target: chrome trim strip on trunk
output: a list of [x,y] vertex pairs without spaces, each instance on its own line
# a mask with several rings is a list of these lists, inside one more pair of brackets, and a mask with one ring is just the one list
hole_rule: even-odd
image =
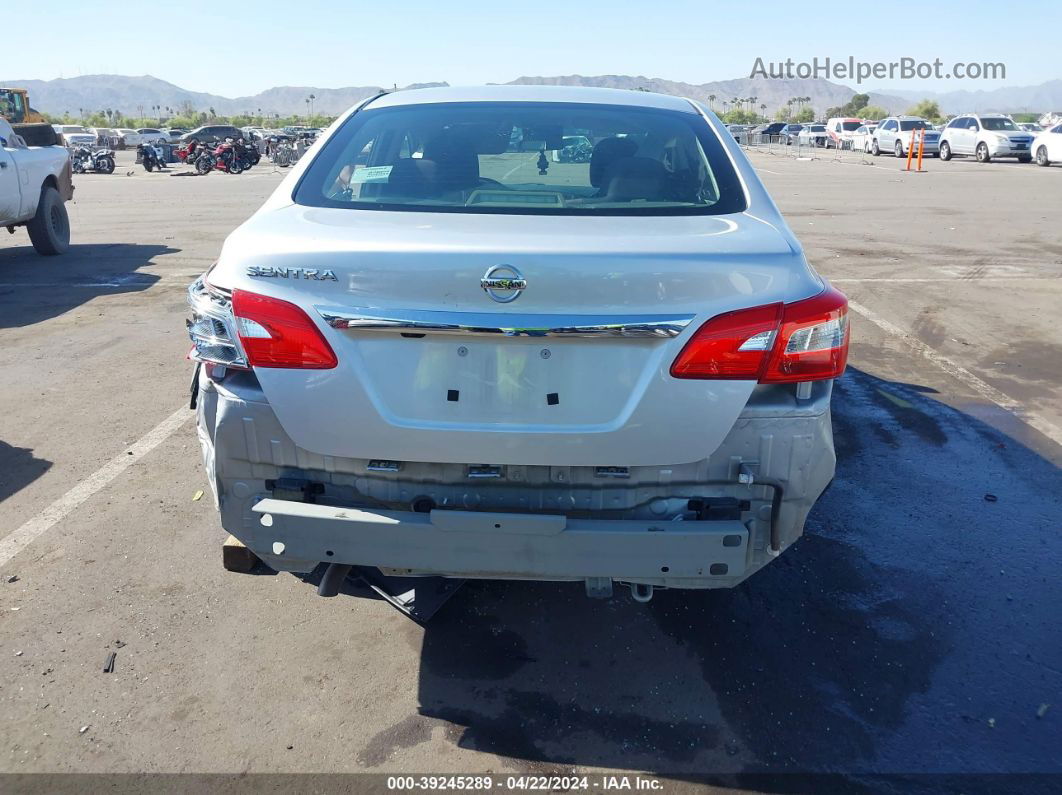
[[554,315],[448,312],[425,310],[376,310],[364,308],[343,308],[316,306],[315,308],[332,328],[360,331],[450,335],[476,334],[506,336],[548,337],[552,336],[584,337],[671,338],[680,335],[693,319],[695,315]]

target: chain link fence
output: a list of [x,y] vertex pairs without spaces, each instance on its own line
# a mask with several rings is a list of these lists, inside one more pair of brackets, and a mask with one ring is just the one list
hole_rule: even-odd
[[837,143],[830,140],[826,146],[826,139],[820,134],[805,137],[755,134],[745,132],[734,135],[740,146],[748,151],[755,151],[774,156],[802,159],[820,159],[844,162],[869,163],[874,159],[869,148],[871,139],[853,141],[849,140],[841,140],[839,149]]

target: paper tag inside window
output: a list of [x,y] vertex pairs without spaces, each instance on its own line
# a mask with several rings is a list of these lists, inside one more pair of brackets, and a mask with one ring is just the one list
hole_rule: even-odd
[[376,183],[387,182],[393,166],[387,166],[366,167],[355,170],[351,178],[351,183]]

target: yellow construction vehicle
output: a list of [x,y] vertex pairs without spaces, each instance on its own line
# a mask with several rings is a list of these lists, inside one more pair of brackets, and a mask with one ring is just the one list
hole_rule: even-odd
[[40,113],[30,107],[27,89],[0,87],[0,117],[7,119],[11,124],[34,123],[42,123],[46,120]]

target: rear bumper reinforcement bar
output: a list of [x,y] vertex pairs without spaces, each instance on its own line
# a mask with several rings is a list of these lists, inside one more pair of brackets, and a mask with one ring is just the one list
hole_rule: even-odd
[[590,577],[605,577],[621,580],[650,580],[685,587],[710,587],[710,583],[744,576],[750,539],[747,528],[738,520],[709,521],[593,520],[554,515],[436,510],[427,513],[343,508],[268,498],[253,505],[257,519],[245,543],[267,562],[320,561],[433,573],[449,576],[578,580]]

